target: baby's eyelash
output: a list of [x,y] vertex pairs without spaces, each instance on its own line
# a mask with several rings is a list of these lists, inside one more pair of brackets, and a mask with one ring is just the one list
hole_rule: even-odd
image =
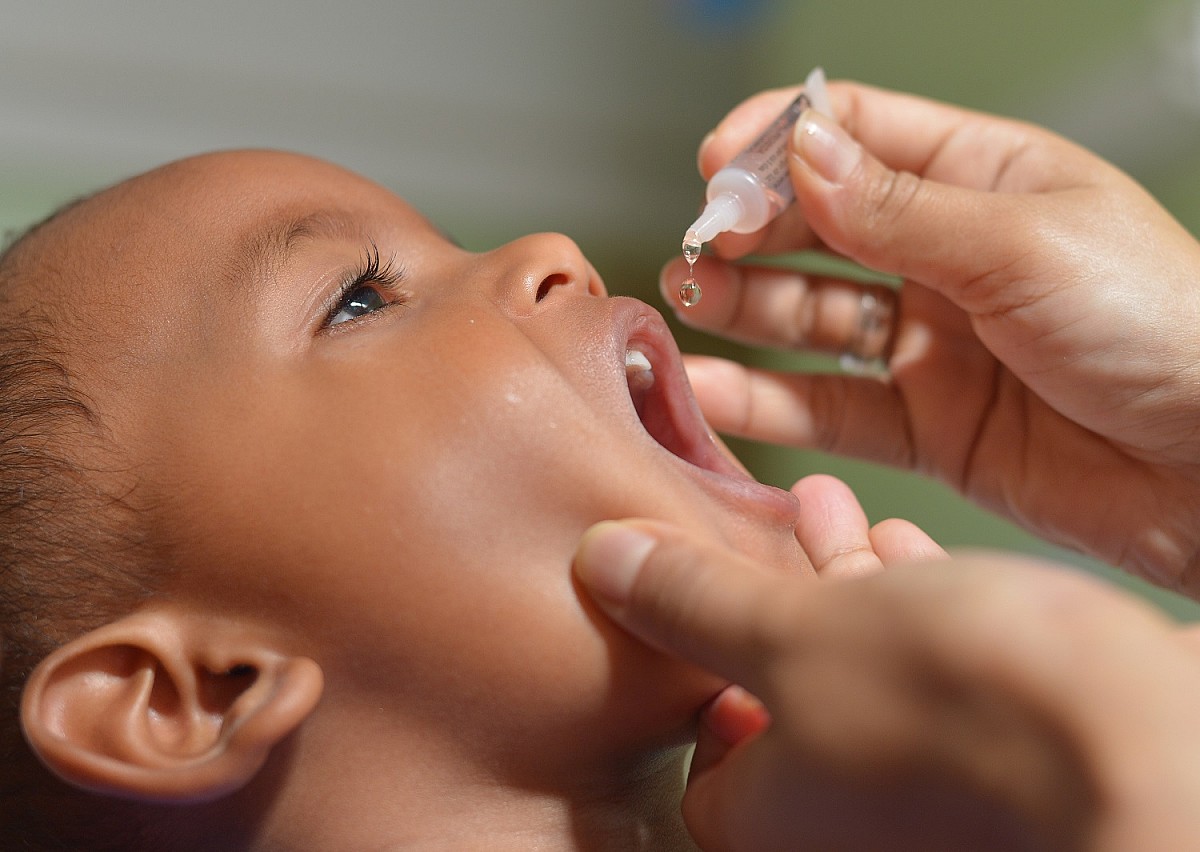
[[360,267],[353,280],[349,283],[347,290],[370,283],[379,285],[386,290],[392,288],[404,278],[404,268],[400,265],[396,264],[394,256],[389,258],[386,262],[381,262],[381,255],[378,247],[372,240],[360,263]]
[[397,262],[393,256],[384,261],[377,245],[372,240],[355,268],[327,301],[323,313],[322,328],[329,329],[334,318],[340,311],[347,297],[360,287],[371,286],[378,288],[387,298],[386,308],[401,306],[408,303],[408,294],[402,286],[407,278],[407,269]]

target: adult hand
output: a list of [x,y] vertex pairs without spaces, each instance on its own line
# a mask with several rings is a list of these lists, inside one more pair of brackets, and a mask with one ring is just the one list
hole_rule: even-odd
[[775,571],[659,523],[635,521],[599,524],[585,536],[576,559],[577,575],[603,610],[638,637],[742,685],[766,706],[738,691],[727,691],[707,713],[683,804],[684,819],[700,847],[711,852],[829,849],[849,850],[1182,849],[1200,845],[1200,765],[1194,720],[1200,701],[1200,659],[1190,641],[1147,605],[1079,574],[1008,557],[986,556],[904,565],[850,579],[816,583]]
[[[690,359],[689,372],[705,413],[717,430],[761,440],[825,449],[931,473],[983,504],[1049,538],[1196,595],[1200,585],[1200,248],[1192,237],[1131,179],[1094,155],[1043,129],[854,84],[831,86],[838,124],[810,112],[797,125],[790,168],[798,202],[759,234],[721,236],[695,269],[706,296],[696,307],[676,310],[682,322],[747,342],[789,348],[860,349],[873,329],[860,327],[864,287],[853,282],[731,263],[750,251],[765,255],[817,246],[902,279],[891,338],[880,344],[890,369],[886,379],[842,375],[822,376],[769,372],[713,359]],[[795,94],[793,90],[763,93],[733,110],[701,148],[700,169],[705,178],[726,162]],[[673,302],[686,268],[679,259],[663,270],[662,289]],[[885,303],[890,291],[865,289]]]
[[795,527],[795,535],[819,576],[826,579],[842,579],[873,574],[893,565],[906,562],[934,560],[946,557],[946,551],[917,526],[900,518],[886,519],[872,526],[853,491],[843,482],[829,475],[815,474],[798,480],[790,489],[803,508]]

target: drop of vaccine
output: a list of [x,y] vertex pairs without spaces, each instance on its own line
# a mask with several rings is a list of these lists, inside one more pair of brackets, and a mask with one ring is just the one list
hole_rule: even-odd
[[694,278],[689,277],[681,285],[679,291],[679,296],[682,303],[685,307],[691,307],[699,303],[702,297],[702,291],[699,285]]
[[693,274],[695,263],[701,252],[701,243],[692,237],[690,230],[682,242],[682,250],[689,267],[689,277],[680,285],[679,294],[682,304],[686,307],[692,307],[700,301],[702,296],[702,291]]

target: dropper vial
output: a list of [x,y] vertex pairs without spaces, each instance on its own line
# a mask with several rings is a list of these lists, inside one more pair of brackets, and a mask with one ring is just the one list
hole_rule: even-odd
[[[823,70],[818,66],[809,74],[801,92],[769,126],[725,167],[716,173],[707,184],[705,209],[684,234],[683,250],[691,271],[702,245],[723,232],[750,233],[758,230],[779,215],[794,199],[788,168],[788,138],[795,123],[805,110],[810,108],[832,116]],[[690,273],[680,290],[681,302],[689,307],[699,302],[702,291]]]

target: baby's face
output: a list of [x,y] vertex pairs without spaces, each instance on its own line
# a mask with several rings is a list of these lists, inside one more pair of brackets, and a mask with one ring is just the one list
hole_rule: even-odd
[[484,714],[491,729],[511,725],[577,738],[583,722],[624,737],[685,720],[715,687],[712,679],[635,644],[582,601],[571,581],[570,559],[584,529],[601,519],[640,516],[676,522],[787,570],[809,570],[791,531],[798,508],[789,494],[752,483],[711,441],[694,407],[673,342],[657,312],[635,300],[611,297],[575,245],[560,235],[534,235],[478,255],[455,246],[402,200],[374,184],[327,164],[291,155],[242,152],[196,158],[141,177],[93,203],[65,246],[71,291],[51,293],[79,342],[68,356],[129,459],[162,556],[177,571],[171,595],[293,630],[296,649],[323,665],[327,701],[368,692],[432,723],[449,719],[465,732]]

